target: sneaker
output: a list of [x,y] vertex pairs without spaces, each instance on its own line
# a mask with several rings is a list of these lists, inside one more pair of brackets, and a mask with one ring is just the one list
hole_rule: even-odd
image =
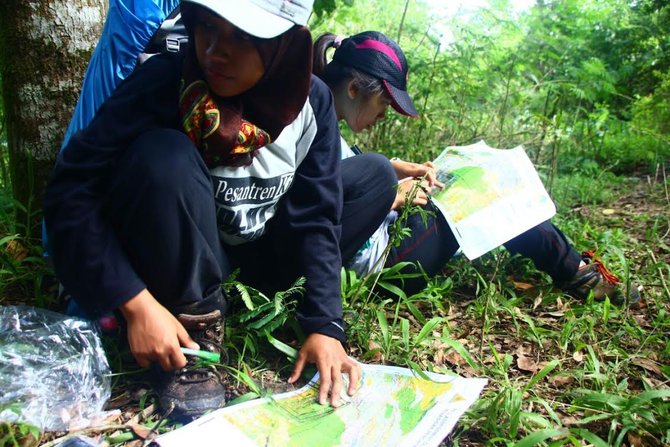
[[[226,390],[223,372],[214,365],[204,362],[195,356],[187,356],[188,363],[184,368],[171,372],[160,371],[157,390],[160,410],[164,413],[181,420],[191,420],[200,416],[206,412],[223,407],[226,402]],[[199,344],[201,350],[207,350],[221,355],[221,364],[227,363],[227,355],[221,345],[223,338],[223,318],[220,309],[201,315],[178,314],[177,318],[189,333],[195,342]]]
[[610,301],[616,304],[623,304],[627,295],[628,297],[629,306],[633,308],[644,307],[639,294],[639,288],[632,284],[629,285],[629,290],[624,293],[620,284],[620,279],[609,271],[601,260],[594,256],[593,251],[586,251],[582,253],[582,259],[585,265],[579,268],[573,277],[569,280],[559,283],[558,286],[566,293],[576,298],[585,299],[592,293],[594,299],[599,301],[609,297]]

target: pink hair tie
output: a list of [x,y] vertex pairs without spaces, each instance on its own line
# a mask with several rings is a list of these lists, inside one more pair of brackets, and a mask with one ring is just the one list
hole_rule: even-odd
[[339,48],[342,42],[345,38],[346,37],[340,36],[336,36],[332,44],[332,47],[336,49]]

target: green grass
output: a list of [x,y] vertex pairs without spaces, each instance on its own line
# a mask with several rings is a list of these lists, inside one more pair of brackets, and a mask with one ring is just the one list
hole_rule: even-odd
[[[398,268],[385,270],[380,277],[358,278],[351,272],[343,272],[342,288],[351,354],[364,362],[400,365],[415,369],[490,379],[479,401],[464,415],[449,442],[461,446],[486,445],[594,446],[663,445],[670,443],[670,316],[669,267],[667,182],[622,178],[607,173],[586,183],[579,174],[558,178],[555,191],[563,191],[557,200],[560,212],[555,220],[578,248],[595,249],[616,275],[643,285],[648,308],[632,311],[607,302],[575,301],[552,287],[550,279],[527,261],[499,249],[473,262],[458,256],[420,293],[409,297],[392,283],[402,275]],[[226,286],[239,299],[226,327],[230,379],[237,403],[281,390],[302,337],[292,315],[302,284],[270,298],[233,281]],[[127,352],[109,347],[108,354],[115,373],[114,402],[138,417],[138,423],[148,430],[158,425],[158,433],[175,428],[174,422],[160,420],[152,404],[155,397],[132,365]],[[48,269],[30,257],[7,259],[7,247],[16,237],[10,234],[0,241],[4,256],[0,279],[3,291],[23,290],[23,294],[51,307],[59,305],[35,293],[40,282],[33,277],[48,278]],[[126,445],[138,437],[126,420],[95,434],[114,446]],[[31,426],[3,424],[0,435],[6,445],[19,445],[20,440],[39,438]],[[42,434],[42,443],[59,435]]]

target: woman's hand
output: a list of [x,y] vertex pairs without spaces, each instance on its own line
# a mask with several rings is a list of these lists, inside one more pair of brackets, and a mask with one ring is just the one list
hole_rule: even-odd
[[320,375],[319,403],[323,405],[327,404],[329,390],[331,395],[330,402],[333,407],[338,407],[340,403],[340,398],[343,382],[342,373],[347,373],[349,377],[348,395],[353,395],[357,391],[361,375],[360,365],[354,360],[347,356],[341,343],[337,339],[318,333],[312,333],[307,338],[299,353],[293,372],[287,383],[294,383],[299,377],[307,363],[315,363]]
[[428,161],[422,164],[414,163],[396,159],[391,161],[393,167],[399,179],[411,178],[424,179],[427,181],[430,188],[434,187],[443,188],[444,184],[437,180],[435,165],[432,162]]
[[405,205],[408,197],[411,197],[412,204],[422,206],[426,205],[430,197],[430,190],[433,188],[443,188],[444,184],[437,179],[435,166],[432,162],[428,161],[422,164],[414,163],[396,159],[391,161],[393,167],[400,181],[398,185],[396,196],[391,208],[393,210],[398,209]]
[[397,187],[396,196],[391,208],[393,211],[404,206],[408,198],[411,198],[411,204],[416,205],[423,206],[427,204],[430,198],[429,190],[430,186],[429,182],[425,180],[408,178],[408,179],[399,183]]
[[180,349],[180,345],[193,349],[199,349],[198,345],[193,341],[181,323],[164,307],[152,296],[148,290],[144,289],[137,295],[122,305],[120,309],[127,322],[127,334],[130,348],[139,366],[144,368],[149,367],[152,362],[159,362],[164,371],[169,371],[184,367],[187,361]]

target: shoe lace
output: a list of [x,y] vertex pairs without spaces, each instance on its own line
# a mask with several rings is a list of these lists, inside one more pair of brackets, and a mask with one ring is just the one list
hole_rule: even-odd
[[[206,381],[213,377],[221,377],[215,365],[205,360],[192,356],[187,356],[187,365],[178,372],[178,380],[183,383],[196,383]],[[213,352],[221,352],[217,344],[205,338],[194,337],[194,339],[201,347],[203,349]]]
[[178,381],[182,383],[197,383],[204,382],[214,377],[214,378],[220,375],[214,366],[210,364],[206,364],[201,361],[194,360],[190,360],[185,367],[178,371],[177,375],[178,377]]
[[618,277],[608,270],[604,263],[597,257],[595,256],[595,252],[592,250],[582,252],[582,258],[590,262],[586,262],[595,264],[597,271],[602,275],[603,279],[611,284],[615,285],[619,283],[620,279]]

